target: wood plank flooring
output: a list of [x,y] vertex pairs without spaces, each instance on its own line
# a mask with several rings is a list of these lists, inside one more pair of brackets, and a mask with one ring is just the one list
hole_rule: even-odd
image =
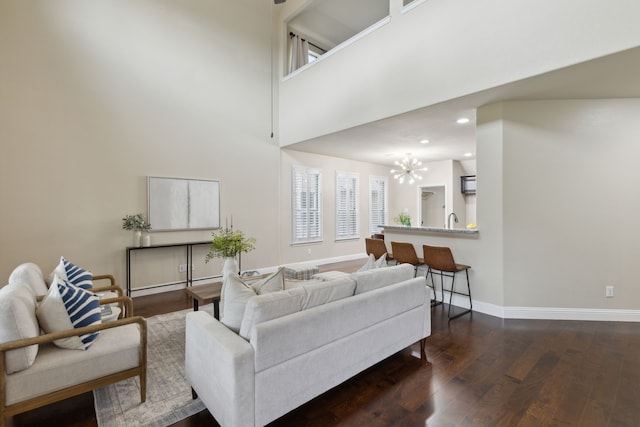
[[[640,426],[640,327],[638,323],[530,320],[505,320],[477,313],[466,315],[448,324],[445,305],[434,308],[432,314],[432,335],[427,341],[428,363],[420,361],[418,345],[401,351],[272,423],[271,426],[427,426],[431,427],[466,426],[562,426],[599,427]],[[96,426],[92,393],[86,394],[8,419],[8,426]],[[190,307],[190,302],[181,290],[134,299],[136,314],[148,316]],[[207,410],[174,425],[185,427],[218,426]],[[359,261],[326,266],[322,269],[355,270],[363,263]]]

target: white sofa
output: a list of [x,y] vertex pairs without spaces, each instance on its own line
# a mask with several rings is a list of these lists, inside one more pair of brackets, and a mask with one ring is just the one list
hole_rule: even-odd
[[204,311],[188,313],[186,321],[186,350],[185,361],[186,375],[196,395],[200,397],[217,421],[224,427],[263,426],[391,355],[419,341],[424,356],[424,339],[430,335],[430,299],[425,277],[414,278],[414,266],[406,264],[355,273],[348,277],[252,297],[246,308],[239,335]]

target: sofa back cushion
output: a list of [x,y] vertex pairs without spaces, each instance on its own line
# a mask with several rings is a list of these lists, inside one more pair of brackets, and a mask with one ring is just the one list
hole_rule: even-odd
[[16,267],[11,274],[8,281],[9,284],[19,284],[28,286],[33,295],[38,296],[47,294],[48,289],[42,271],[39,266],[34,263],[28,262],[30,263],[24,263]]
[[383,287],[395,283],[401,282],[413,278],[415,274],[415,270],[413,266],[409,264],[401,264],[395,266],[378,268],[376,269],[352,273],[351,278],[355,281],[356,285],[355,294],[359,294]]
[[273,293],[253,297],[247,303],[239,335],[248,340],[256,325],[267,321],[348,297],[353,295],[355,288],[355,282],[347,277],[323,282],[316,282]]
[[[347,347],[342,340],[348,340],[368,329],[378,330],[379,325],[398,316],[402,318],[410,311],[417,310],[423,313],[425,319],[430,313],[429,297],[424,276],[415,278],[386,286],[376,290],[336,301],[256,325],[251,332],[250,341],[255,351],[255,368],[257,373],[280,364],[279,372],[286,372],[290,360],[306,353],[313,352],[321,347],[332,347],[336,349]],[[410,330],[423,327],[423,323],[402,326],[403,331],[397,331],[397,338],[391,330],[389,336],[379,337],[383,341],[392,342]],[[334,357],[342,357],[337,349]],[[399,326],[394,321],[395,329]],[[361,349],[366,353],[367,349]]]
[[[0,344],[16,340],[35,337],[39,335],[40,329],[36,317],[35,297],[29,287],[23,283],[12,283],[0,289]],[[32,365],[38,352],[38,344],[6,352],[5,363],[5,369],[7,374],[13,373],[26,369]]]

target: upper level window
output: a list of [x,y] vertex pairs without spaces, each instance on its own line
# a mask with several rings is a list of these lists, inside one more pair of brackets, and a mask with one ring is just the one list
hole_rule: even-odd
[[359,212],[358,208],[359,204],[359,177],[357,173],[340,172],[336,172],[336,240],[359,238]]
[[302,243],[322,240],[322,215],[321,174],[320,170],[306,167],[294,166],[292,173],[292,204],[293,210],[292,214],[293,226],[293,243]]
[[[309,61],[301,64],[303,65],[311,61],[311,51],[315,55],[315,59],[330,50],[378,22],[389,15],[389,0],[324,0],[313,2],[298,14],[287,22],[289,32],[297,35],[308,43],[310,52]],[[289,37],[289,56],[288,60],[291,65],[292,50],[300,49],[295,46],[298,42],[295,38]],[[289,66],[289,71],[297,70],[301,65],[293,67]]]
[[380,232],[381,225],[387,224],[388,220],[388,209],[387,205],[388,193],[388,182],[387,177],[369,176],[369,230],[370,234],[375,234]]

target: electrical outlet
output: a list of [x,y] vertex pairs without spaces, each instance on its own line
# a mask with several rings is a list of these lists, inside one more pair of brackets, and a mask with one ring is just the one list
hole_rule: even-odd
[[312,253],[312,252],[311,248],[308,248],[307,252],[310,256]]
[[182,273],[186,272],[187,270],[187,264],[180,264],[179,267],[179,272]]
[[605,289],[605,295],[607,298],[611,298],[614,297],[614,286],[606,286]]

